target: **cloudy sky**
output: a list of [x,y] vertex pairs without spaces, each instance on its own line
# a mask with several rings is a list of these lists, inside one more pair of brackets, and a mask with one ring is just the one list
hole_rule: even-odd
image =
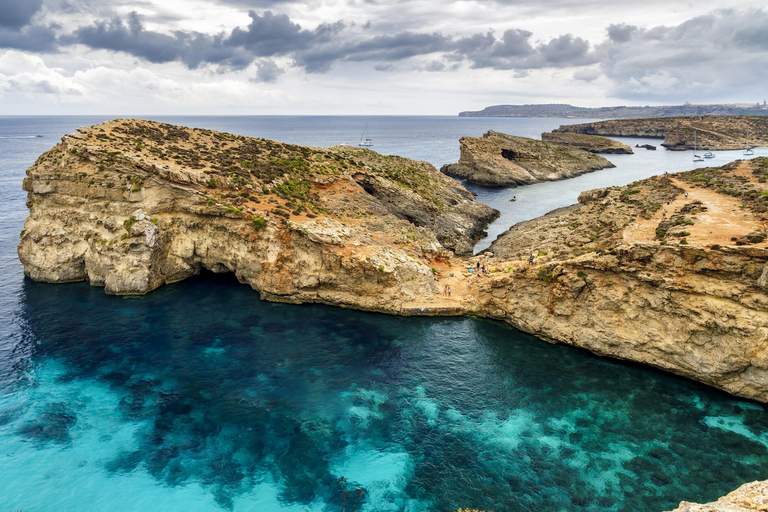
[[694,3],[665,0],[626,2],[595,0],[305,0],[0,0],[0,114],[424,114],[451,115],[496,104],[569,103],[581,106],[758,102],[768,97],[768,13],[763,0],[700,0]]

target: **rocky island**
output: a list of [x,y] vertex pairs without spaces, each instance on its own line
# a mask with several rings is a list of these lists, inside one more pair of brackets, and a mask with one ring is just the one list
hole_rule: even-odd
[[735,150],[768,145],[768,117],[748,116],[690,116],[684,117],[649,118],[612,120],[561,126],[553,133],[574,133],[592,135],[632,137],[647,137],[664,139],[661,145],[670,150],[690,150],[696,148],[703,150]]
[[460,142],[460,158],[458,163],[445,165],[441,168],[441,172],[458,179],[465,179],[471,183],[484,186],[513,187],[545,181],[565,179],[600,169],[615,167],[610,161],[591,152],[568,145],[557,144],[504,134],[490,130],[481,137],[461,137]]
[[[768,217],[768,160],[761,158],[582,193],[579,204],[512,227],[483,254],[472,257],[471,246],[497,212],[475,201],[462,187],[430,165],[350,147],[317,149],[142,121],[119,120],[71,134],[37,160],[24,181],[30,211],[18,249],[27,276],[45,282],[87,281],[114,294],[141,294],[206,270],[232,272],[266,299],[287,302],[313,302],[406,315],[476,315],[497,319],[547,340],[582,347],[600,355],[640,362],[703,382],[743,397],[768,403]],[[470,273],[481,261],[488,273]],[[454,288],[451,298],[440,293],[447,284]]]
[[29,170],[23,186],[29,193],[29,214],[18,251],[28,277],[45,282],[89,281],[113,294],[140,294],[199,273],[202,267],[217,272],[232,272],[267,298],[292,302],[313,301],[392,312],[406,312],[409,297],[415,299],[438,291],[431,268],[436,260],[447,259],[451,253],[467,255],[498,212],[478,202],[465,189],[427,163],[382,156],[370,150],[346,146],[329,149],[308,148],[227,134],[142,121],[117,120],[64,136],[61,143],[40,157]]
[[580,133],[562,132],[546,132],[541,135],[544,142],[570,146],[593,153],[602,154],[633,154],[632,148],[626,144],[604,137],[596,135],[589,135]]

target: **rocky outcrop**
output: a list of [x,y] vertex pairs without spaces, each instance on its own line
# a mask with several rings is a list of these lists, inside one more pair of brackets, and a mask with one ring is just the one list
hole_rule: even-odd
[[600,355],[643,363],[703,382],[738,395],[766,402],[768,397],[768,296],[759,283],[768,263],[768,249],[706,248],[643,243],[618,246],[609,251],[591,252],[562,261],[515,265],[513,271],[492,279],[480,280],[477,291],[477,313],[507,322],[522,330],[545,339],[584,348]]
[[743,485],[734,491],[714,502],[703,504],[692,503],[683,501],[678,508],[671,512],[763,512],[768,510],[768,480],[748,483]]
[[578,133],[560,132],[546,132],[541,135],[544,142],[570,146],[593,153],[600,154],[632,154],[633,150],[630,146],[608,138],[596,135],[590,135]]
[[29,170],[23,186],[29,193],[29,213],[18,250],[26,275],[37,281],[54,282],[88,281],[112,294],[143,294],[161,285],[197,274],[203,268],[218,272],[232,272],[267,298],[292,302],[320,302],[408,314],[408,301],[438,291],[430,265],[456,253],[468,252],[496,211],[475,201],[461,186],[426,163],[381,155],[359,148],[313,149],[213,132],[140,121],[117,120],[63,138],[62,143],[41,156]]
[[461,137],[460,142],[461,155],[458,163],[442,166],[441,172],[458,179],[464,179],[472,183],[485,186],[512,187],[540,182],[570,178],[589,172],[615,166],[604,158],[579,149],[509,135],[489,130],[483,137]]
[[[355,148],[316,149],[141,121],[114,121],[67,137],[29,168],[24,184],[30,210],[18,249],[26,275],[38,281],[61,282],[87,280],[113,294],[141,294],[206,270],[233,273],[268,300],[321,303],[406,315],[477,315],[497,319],[543,338],[584,348],[599,354],[649,364],[766,403],[768,397],[768,243],[745,246],[696,243],[695,232],[705,209],[698,205],[689,246],[654,238],[661,210],[684,200],[674,177],[658,177],[621,187],[584,192],[577,205],[509,229],[482,257],[491,274],[468,277],[465,270],[475,262],[452,253],[464,253],[496,211],[476,202],[462,187],[427,164]],[[687,176],[692,183],[711,184],[710,193],[746,203],[721,205],[708,211],[761,213],[764,161],[749,160],[755,175],[742,168],[725,168]],[[628,241],[627,234],[639,222],[651,223],[650,237]],[[752,232],[741,217],[747,213],[733,213],[739,233]],[[442,283],[454,285],[454,298],[441,297]],[[525,261],[533,253],[536,263]]]
[[609,120],[597,122],[560,126],[554,133],[575,133],[606,136],[641,137],[664,138],[663,146],[671,150],[687,150],[697,148],[703,150],[736,150],[751,147],[768,145],[768,117],[740,116],[693,116],[689,117],[679,117]]
[[[685,203],[683,191],[667,175],[620,186],[581,193],[578,204],[514,226],[504,233],[486,251],[494,256],[490,262],[517,260],[515,264],[497,263],[509,270],[477,285],[477,312],[509,323],[520,329],[552,341],[574,345],[601,355],[639,362],[682,375],[755,400],[768,401],[768,294],[765,285],[768,268],[768,249],[765,244],[750,247],[690,244],[679,238],[665,239],[657,226],[665,226],[674,217],[674,230],[707,231],[711,228],[696,227],[707,208],[701,200],[682,205],[673,215],[670,204],[678,197]],[[639,240],[626,240],[628,229],[645,221],[650,227],[648,236]],[[739,211],[737,200],[726,199],[715,208]],[[725,168],[720,174],[744,175],[744,169]],[[533,264],[525,262],[532,254],[536,260]],[[753,222],[763,222],[757,213]]]

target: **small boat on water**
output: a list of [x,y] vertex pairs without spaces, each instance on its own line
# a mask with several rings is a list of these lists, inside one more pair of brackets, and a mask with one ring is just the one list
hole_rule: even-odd
[[715,158],[715,154],[710,151],[708,151],[704,153],[703,157],[706,159],[710,159]]
[[374,145],[374,144],[371,138],[367,138],[365,137],[367,130],[367,124],[361,136],[358,146],[365,147],[370,147]]
[[693,162],[698,162],[705,161],[703,157],[697,154],[697,133],[698,132],[694,131],[694,149]]
[[754,155],[754,151],[749,147],[749,129],[747,129],[747,135],[745,141],[745,148],[743,152],[744,157],[745,156],[750,156]]

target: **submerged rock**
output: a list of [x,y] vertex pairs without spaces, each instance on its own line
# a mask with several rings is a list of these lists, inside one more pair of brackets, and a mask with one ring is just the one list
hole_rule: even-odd
[[512,187],[546,181],[560,180],[577,176],[589,172],[615,166],[605,158],[577,148],[513,136],[489,130],[483,137],[464,137],[460,139],[461,155],[458,163],[442,166],[441,172],[458,179],[465,179],[471,183],[486,186]]

